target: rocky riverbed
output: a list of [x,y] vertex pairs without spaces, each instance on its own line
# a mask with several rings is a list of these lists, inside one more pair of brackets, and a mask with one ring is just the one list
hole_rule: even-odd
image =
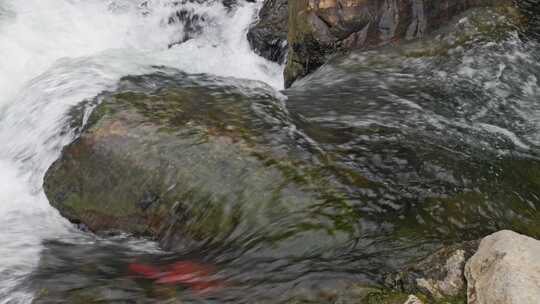
[[[534,19],[529,11],[511,1],[298,1],[267,0],[246,37],[261,56],[285,64],[285,83],[292,88],[279,92],[262,82],[192,73],[161,67],[145,75],[123,77],[115,87],[71,109],[67,129],[77,135],[45,174],[44,190],[52,206],[78,227],[99,237],[128,235],[155,241],[166,254],[131,257],[115,249],[97,250],[109,254],[97,255],[83,247],[76,249],[91,260],[84,263],[62,254],[66,244],[50,242],[37,274],[43,290],[35,302],[46,303],[62,299],[114,302],[114,295],[144,302],[161,300],[196,302],[202,298],[219,303],[449,303],[454,304],[535,303],[540,286],[538,258],[540,178],[540,127],[536,124],[540,49],[534,40]],[[186,286],[157,286],[125,269],[139,259],[162,266],[189,259],[214,266],[221,288],[217,293],[202,297],[185,290]],[[98,280],[104,271],[108,279],[88,290],[84,284],[65,289],[66,281],[57,274],[54,255],[80,280]],[[234,10],[238,2],[229,2],[225,8]]]

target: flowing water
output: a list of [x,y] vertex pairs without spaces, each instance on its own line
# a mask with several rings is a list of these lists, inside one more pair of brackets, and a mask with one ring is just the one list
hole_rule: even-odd
[[217,2],[206,5],[186,4],[185,9],[206,17],[205,31],[196,38],[176,47],[168,48],[171,44],[179,40],[184,34],[181,24],[168,23],[177,10],[173,1],[46,0],[24,1],[1,0],[0,5],[0,115],[0,137],[3,144],[0,154],[0,179],[1,183],[0,228],[0,303],[29,302],[33,294],[31,290],[16,290],[17,286],[35,267],[39,261],[43,240],[74,236],[69,226],[49,205],[41,189],[42,179],[46,169],[58,156],[62,146],[71,141],[72,135],[63,129],[65,115],[70,107],[107,89],[113,89],[120,77],[131,74],[150,73],[154,66],[169,66],[193,73],[208,73],[232,77],[257,79],[277,87],[281,86],[281,67],[266,61],[252,53],[244,36],[258,9],[258,4],[245,4],[232,11]]
[[[339,288],[343,282],[379,283],[384,272],[392,271],[411,258],[420,257],[443,244],[478,238],[497,229],[510,228],[539,238],[540,204],[540,46],[514,33],[497,43],[482,38],[467,46],[456,46],[443,55],[408,55],[390,50],[354,54],[337,59],[281,94],[282,68],[252,53],[244,36],[261,3],[242,3],[229,9],[218,1],[201,4],[162,0],[147,1],[111,0],[0,0],[0,140],[3,144],[0,155],[0,303],[28,303],[48,293],[83,290],[76,298],[63,298],[64,303],[89,303],[94,293],[110,303],[172,303],[178,298],[187,303],[281,303],[295,298],[320,303],[319,295]],[[211,90],[219,91],[221,86],[234,86],[248,98],[263,90],[275,104],[285,105],[284,115],[278,117],[289,129],[283,136],[295,139],[296,148],[317,161],[330,160],[351,179],[342,182],[342,194],[354,204],[345,206],[324,206],[316,216],[328,216],[337,228],[328,244],[314,234],[298,232],[296,251],[275,253],[271,248],[258,246],[255,254],[234,251],[226,246],[187,251],[181,257],[160,251],[155,244],[125,236],[99,237],[79,232],[50,206],[42,190],[43,175],[54,160],[59,157],[62,147],[72,141],[77,131],[69,129],[69,110],[105,90],[114,90],[123,76],[157,73],[167,70],[216,75]],[[180,258],[206,260],[222,268],[222,276],[228,280],[222,293],[202,298],[174,288],[155,288],[131,279],[125,265],[136,258],[163,264]],[[174,20],[179,7],[201,17],[193,27]],[[62,302],[53,293],[51,303]]]

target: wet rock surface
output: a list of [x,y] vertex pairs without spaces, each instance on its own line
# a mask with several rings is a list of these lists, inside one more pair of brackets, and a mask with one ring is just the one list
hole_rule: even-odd
[[447,23],[455,16],[472,7],[485,6],[513,6],[512,1],[487,0],[467,1],[463,0],[427,1],[390,0],[386,1],[348,1],[334,0],[328,1],[308,0],[290,2],[289,11],[289,49],[285,77],[286,86],[290,86],[295,80],[310,73],[325,63],[330,56],[338,52],[354,49],[368,49],[392,43],[420,38]]
[[[174,41],[169,43],[169,48],[187,41],[203,34],[203,30],[213,21],[211,16],[203,10],[200,10],[200,4],[204,4],[208,6],[214,5],[216,8],[220,6],[225,10],[230,11],[243,2],[254,2],[254,0],[183,0],[179,1],[171,1],[168,5],[178,9],[170,15],[166,21],[168,27],[174,28]],[[150,6],[146,0],[139,5],[142,10],[143,8],[143,14],[149,14],[147,10]]]
[[[309,194],[308,188],[314,188],[316,183],[297,183],[294,171],[286,171],[291,159],[280,160],[284,156],[272,152],[272,131],[285,132],[286,125],[267,123],[265,115],[282,122],[273,116],[285,115],[280,108],[279,101],[266,93],[249,98],[231,87],[213,89],[195,85],[197,81],[183,75],[176,79],[157,76],[124,79],[125,89],[100,97],[103,101],[94,111],[79,139],[64,149],[63,157],[51,167],[46,177],[45,190],[53,205],[71,221],[84,224],[92,231],[120,230],[138,235],[145,235],[159,240],[165,249],[171,249],[188,240],[205,241],[230,237],[234,230],[246,231],[261,229],[282,219],[282,215],[305,207],[306,202],[318,201],[317,195]],[[152,84],[160,80],[167,83],[155,91],[151,89]]]
[[280,63],[284,63],[286,58],[287,48],[288,16],[288,0],[269,0],[264,2],[264,4],[259,14],[259,19],[249,31],[247,37],[253,49],[260,55],[266,59]]
[[537,303],[540,298],[540,241],[511,231],[500,231],[483,239],[477,252],[467,263],[466,268],[468,304],[530,304]]
[[385,281],[388,286],[393,289],[408,293],[420,293],[428,296],[435,301],[439,301],[451,299],[456,301],[460,299],[465,303],[466,295],[466,284],[464,272],[466,262],[476,251],[478,247],[479,241],[471,241],[442,248],[424,259],[415,262],[404,270],[396,274],[388,276]]

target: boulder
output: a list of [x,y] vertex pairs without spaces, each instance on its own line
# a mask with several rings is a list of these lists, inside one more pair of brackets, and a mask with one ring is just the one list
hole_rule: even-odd
[[511,6],[513,1],[505,0],[477,0],[473,1],[465,0],[365,0],[300,0],[289,3],[289,27],[288,38],[289,46],[287,64],[285,71],[285,83],[287,88],[297,79],[309,74],[327,61],[330,56],[339,52],[355,49],[368,49],[400,41],[406,41],[423,37],[428,33],[442,26],[458,14],[472,7],[485,6]]
[[259,18],[253,27],[251,27],[247,35],[248,40],[256,53],[269,60],[280,63],[284,63],[286,57],[287,49],[288,15],[288,0],[266,0],[259,14]]
[[[174,80],[155,75],[138,78],[127,78],[122,81],[126,85],[118,91],[100,97],[87,125],[78,139],[64,149],[62,156],[46,173],[44,189],[52,205],[73,222],[85,224],[92,232],[118,230],[161,240],[163,248],[171,248],[174,238],[205,240],[227,234],[244,219],[263,224],[270,219],[263,215],[279,208],[280,203],[302,201],[293,198],[302,191],[288,191],[286,179],[276,167],[268,166],[264,158],[265,146],[255,144],[255,123],[264,124],[250,108],[250,100],[238,93],[227,93],[198,86],[186,77],[176,76],[177,85],[161,82]],[[147,85],[153,83],[160,89],[154,93]],[[258,214],[244,215],[248,208]],[[241,205],[249,201],[249,206]]]
[[529,304],[538,303],[540,296],[540,241],[514,232],[505,230],[493,234],[485,238],[481,242],[478,250],[466,265],[465,273],[468,285],[467,291],[469,304]]
[[157,74],[144,76],[123,78],[118,91],[103,94],[93,102],[98,103],[80,137],[63,150],[61,158],[52,165],[45,176],[44,189],[52,206],[56,207],[62,215],[75,223],[82,224],[93,232],[121,231],[158,240],[164,249],[179,249],[200,243],[209,243],[227,240],[232,243],[254,238],[253,242],[271,242],[273,247],[289,238],[294,239],[300,234],[309,234],[314,246],[291,241],[291,245],[306,250],[312,250],[318,246],[331,248],[333,243],[328,241],[341,235],[332,226],[342,223],[321,220],[319,208],[325,208],[323,202],[340,202],[344,200],[333,189],[332,182],[322,177],[323,170],[303,162],[287,135],[286,114],[280,106],[280,101],[271,95],[271,90],[258,89],[246,95],[241,87],[215,85],[219,80],[205,81],[205,76],[190,76],[182,74],[171,76]]

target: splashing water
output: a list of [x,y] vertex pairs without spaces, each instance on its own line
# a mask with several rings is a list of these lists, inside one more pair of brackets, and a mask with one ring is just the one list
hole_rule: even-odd
[[224,76],[260,80],[277,88],[281,88],[281,67],[256,56],[250,49],[245,34],[260,4],[241,3],[232,9],[226,8],[218,0],[204,4],[192,3],[182,4],[182,8],[193,14],[204,15],[205,23],[201,33],[182,44],[174,45],[185,33],[182,24],[170,22],[171,17],[179,8],[175,1],[163,0],[152,1],[60,0],[1,0],[0,6],[0,140],[3,144],[0,154],[0,275],[0,303],[29,302],[33,295],[15,291],[16,287],[37,264],[42,240],[77,235],[48,203],[41,188],[44,171],[58,156],[61,148],[72,140],[73,134],[64,129],[65,115],[69,108],[107,89],[113,88],[118,79],[125,75],[152,72],[154,66],[167,66],[193,73],[208,73]]

